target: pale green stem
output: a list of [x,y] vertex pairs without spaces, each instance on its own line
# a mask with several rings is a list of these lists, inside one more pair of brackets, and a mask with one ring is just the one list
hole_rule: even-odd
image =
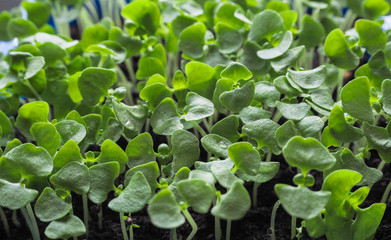
[[173,240],[177,240],[177,238],[176,227],[175,229],[171,229],[170,232],[170,239]]
[[295,4],[294,7],[298,14],[298,18],[299,20],[297,22],[297,27],[300,31],[300,21],[304,15],[304,8],[302,2],[302,0],[295,0],[294,3]]
[[41,97],[35,89],[30,83],[27,79],[25,82],[23,82],[25,86],[27,86],[29,89],[39,101],[43,101],[42,97]]
[[35,235],[34,240],[40,240],[39,230],[38,227],[33,210],[32,209],[30,203],[26,205],[26,207],[28,214],[30,218],[32,227],[34,230]]
[[128,58],[130,59],[126,59],[125,62],[126,70],[127,68],[130,78],[131,82],[135,85],[137,85],[137,82],[135,73],[133,67],[133,62],[132,58]]
[[386,203],[386,202],[391,190],[391,183],[390,181],[386,188],[382,197],[381,202],[382,203]]
[[[74,214],[73,209],[71,209],[69,213],[72,217]],[[74,239],[72,240],[77,240],[77,237],[75,236],[71,237]]]
[[209,132],[210,134],[210,127],[209,122],[205,117],[203,120],[203,123],[208,133]]
[[121,82],[121,84],[126,90],[125,103],[129,105],[134,105],[133,99],[131,93],[131,89],[125,75],[121,69],[119,68],[121,67],[116,66],[117,73],[119,74],[119,78]]
[[254,182],[253,185],[253,208],[256,208],[257,206],[257,199],[258,187],[262,184],[260,183]]
[[7,218],[2,208],[0,206],[0,217],[3,223],[5,232],[8,238],[9,236],[10,238],[10,230]]
[[[220,240],[222,235],[220,223],[220,218],[216,216],[215,217],[215,240]],[[217,205],[216,204],[216,199],[213,199],[213,206]]]
[[226,233],[226,240],[230,240],[231,236],[230,232],[231,234],[231,220],[227,220]]
[[191,233],[189,235],[186,240],[192,240],[196,233],[198,228],[195,221],[194,220],[190,214],[187,209],[185,209],[183,210],[182,211],[190,225],[191,225],[192,229]]
[[294,239],[296,235],[296,224],[297,218],[292,216],[291,221],[291,239]]
[[382,171],[386,163],[385,161],[381,161],[377,168],[379,171]]
[[86,194],[82,194],[83,211],[84,223],[84,224],[86,228],[86,238],[88,238],[89,234],[89,220],[88,203],[88,199]]
[[341,26],[342,31],[344,32],[350,28],[351,28],[352,25],[356,17],[356,14],[350,9],[349,9],[346,14],[345,17],[344,21]]
[[32,225],[31,220],[27,211],[26,208],[22,208],[20,209],[22,214],[25,219],[27,225],[30,230],[31,233],[34,240],[35,235],[35,232]]
[[101,67],[99,68],[103,67],[103,65],[106,59],[107,59],[107,55],[101,55],[101,57],[100,61],[98,65],[98,67]]
[[275,224],[276,214],[278,209],[280,205],[280,200],[279,200],[274,204],[271,217],[271,228],[270,226],[271,234],[271,238],[272,240],[276,240],[275,231]]
[[18,219],[17,212],[17,210],[14,210],[12,213],[11,220],[14,225],[19,228],[21,225]]
[[203,137],[207,135],[203,128],[198,125],[195,121],[191,121],[191,122],[194,126],[194,127]]
[[120,212],[120,223],[123,236],[123,238],[124,240],[128,240],[128,237],[125,224],[125,220],[123,219],[124,215],[124,213]]

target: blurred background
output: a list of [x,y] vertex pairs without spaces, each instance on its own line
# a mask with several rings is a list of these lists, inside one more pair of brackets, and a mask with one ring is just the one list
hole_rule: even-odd
[[20,4],[21,0],[0,0],[0,11],[5,10],[9,10],[14,7],[18,6]]

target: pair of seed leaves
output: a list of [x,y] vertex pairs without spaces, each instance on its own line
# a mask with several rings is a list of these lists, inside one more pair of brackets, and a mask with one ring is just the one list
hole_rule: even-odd
[[370,238],[374,234],[380,223],[387,206],[383,203],[376,203],[364,209],[358,207],[366,198],[370,190],[370,187],[361,187],[351,193],[351,189],[363,179],[360,173],[350,170],[338,170],[333,172],[326,177],[321,190],[329,194],[329,200],[320,214],[306,219],[306,228],[310,236],[316,238],[323,236],[325,234],[328,239],[357,239]]

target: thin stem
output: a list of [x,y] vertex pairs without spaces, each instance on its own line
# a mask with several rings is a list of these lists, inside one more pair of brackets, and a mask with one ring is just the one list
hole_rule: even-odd
[[192,227],[192,231],[191,232],[187,238],[187,240],[192,240],[195,235],[198,229],[196,222],[194,220],[191,215],[188,211],[189,210],[186,209],[182,210],[182,211],[187,220],[191,226]]
[[7,218],[2,208],[0,206],[0,217],[3,223],[5,232],[8,238],[9,236],[10,238],[10,230]]
[[252,195],[253,201],[253,208],[256,208],[257,206],[257,196],[258,190],[257,192],[259,185],[260,187],[261,183],[254,182],[253,187],[253,197]]
[[126,59],[125,62],[126,70],[127,68],[130,78],[131,82],[135,85],[137,85],[136,77],[133,67],[133,62],[132,58],[128,58],[130,59]]
[[123,238],[124,240],[128,240],[128,237],[125,224],[125,220],[123,219],[124,215],[124,213],[120,212],[119,217],[120,215],[120,223],[123,236]]
[[[220,218],[216,216],[215,217],[215,240],[219,240],[221,239],[222,231],[221,233]],[[213,206],[217,205],[216,204],[216,199],[213,199]]]
[[28,87],[29,89],[33,94],[39,101],[43,101],[42,97],[41,97],[35,89],[30,83],[27,79],[24,83],[24,85]]
[[11,217],[11,220],[14,225],[19,228],[21,225],[18,219],[17,212],[17,210],[14,210]]
[[226,233],[226,240],[230,240],[230,239],[231,235],[230,237],[231,229],[231,220],[227,220]]
[[296,224],[297,218],[292,216],[291,221],[291,239],[294,239],[296,235]]
[[195,129],[198,130],[198,131],[203,137],[207,135],[203,128],[198,125],[195,121],[191,121],[194,126]]
[[33,235],[34,240],[40,240],[40,238],[38,226],[36,221],[35,216],[30,204],[27,204],[26,207],[27,211],[31,221],[31,225],[34,231],[35,235],[34,237]]
[[[304,15],[304,8],[302,2],[302,0],[296,0],[295,3],[294,7],[298,14],[298,19],[302,19],[302,18]],[[299,30],[301,26],[300,25],[300,21],[297,21],[297,27]]]
[[89,220],[88,203],[88,199],[86,194],[83,194],[82,197],[83,206],[83,210],[84,224],[86,228],[86,238],[88,238],[89,232]]
[[349,29],[352,25],[356,17],[356,14],[350,9],[349,9],[346,14],[345,17],[344,21],[341,26],[342,31],[344,32]]
[[177,238],[176,227],[175,229],[171,229],[170,232],[170,239],[173,240],[177,240]]
[[279,200],[274,204],[271,217],[271,228],[270,226],[271,234],[271,238],[272,240],[276,240],[275,231],[275,224],[276,214],[278,209],[280,205],[280,200]]
[[104,63],[106,60],[108,55],[102,55],[100,61],[98,65],[98,67],[102,68],[104,64]]
[[129,228],[129,238],[130,240],[134,240],[133,229],[133,225],[130,225]]
[[116,66],[117,73],[118,73],[121,84],[126,90],[125,103],[129,105],[134,105],[133,99],[131,93],[131,88],[128,81],[127,80],[125,75],[121,69],[120,67]]
[[99,206],[98,219],[98,227],[100,230],[103,229],[103,223],[102,225],[103,221],[103,212],[102,205]]
[[22,214],[25,219],[27,225],[30,230],[31,233],[34,239],[35,234],[34,233],[34,231],[32,225],[31,220],[27,211],[26,208],[22,208],[20,209]]
[[386,203],[387,199],[388,195],[389,196],[391,189],[391,183],[390,181],[386,188],[382,197],[381,202],[382,203]]
[[266,161],[265,159],[266,162],[270,162],[272,157],[272,152],[269,152],[266,157]]

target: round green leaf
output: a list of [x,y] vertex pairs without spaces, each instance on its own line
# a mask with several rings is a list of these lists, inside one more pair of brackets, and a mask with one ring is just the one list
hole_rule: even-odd
[[72,209],[72,205],[68,203],[64,202],[63,198],[58,197],[56,193],[53,189],[49,188],[45,188],[44,190],[38,199],[34,207],[35,213],[35,214],[41,221],[45,222],[49,222],[63,217]]
[[264,104],[269,107],[275,107],[275,102],[279,100],[280,100],[280,93],[275,87],[272,83],[265,81],[256,82],[255,91],[254,99]]
[[277,101],[276,104],[277,108],[286,119],[296,120],[300,120],[304,118],[308,113],[310,110],[310,106],[305,103],[291,104],[289,104]]
[[178,227],[182,225],[185,221],[185,219],[181,213],[180,207],[176,201],[174,196],[172,192],[168,189],[164,189],[157,193],[151,200],[148,206],[148,213],[153,224],[160,228],[169,229],[173,229]]
[[212,99],[214,89],[216,84],[215,73],[215,69],[201,62],[192,61],[186,64],[185,68],[185,72],[187,76],[188,88],[192,91],[197,93],[200,95],[209,99]]
[[146,163],[155,161],[156,157],[156,155],[153,148],[153,140],[150,134],[146,132],[139,135],[130,141],[127,146],[125,151],[128,157],[128,163],[129,168],[132,168],[136,166],[145,164]]
[[278,144],[276,137],[276,132],[277,130],[280,126],[276,123],[273,121],[269,119],[261,119],[245,125],[244,125],[242,129],[243,129],[243,133],[250,138],[256,140],[258,144],[258,148],[260,148],[264,146],[267,146],[274,154],[278,155],[282,152]]
[[124,151],[116,143],[109,139],[106,139],[101,146],[101,152],[96,161],[99,163],[112,162],[110,161],[117,162],[120,166],[120,173],[124,172],[127,164],[128,162],[128,157]]
[[232,171],[232,166],[230,165],[223,165],[213,164],[210,169],[214,177],[218,182],[221,186],[228,189],[231,188],[233,184],[237,181],[239,181],[242,185],[243,181],[235,175]]
[[325,207],[330,198],[331,194],[330,192],[324,191],[314,192],[305,187],[293,187],[288,185],[282,184],[276,184],[275,187],[275,191],[281,202],[285,210],[291,215],[299,218],[306,219],[311,219],[315,217],[320,214]]
[[375,120],[374,116],[370,102],[370,83],[367,77],[360,77],[351,81],[342,88],[341,92],[341,96],[342,104],[346,112],[357,119],[371,123]]
[[140,92],[140,98],[144,100],[149,102],[153,108],[157,107],[158,104],[164,99],[168,97],[171,97],[171,92],[169,88],[165,85],[161,83],[158,82],[144,87]]
[[14,18],[9,21],[6,27],[7,27],[7,31],[11,36],[19,38],[23,38],[34,34],[37,32],[37,28],[34,24],[33,22],[20,18]]
[[327,57],[329,57],[332,63],[336,66],[340,68],[347,69],[352,69],[356,67],[359,63],[359,57],[351,50],[346,42],[344,34],[341,29],[336,29],[330,32],[325,41],[324,48]]
[[131,131],[140,131],[144,124],[146,118],[148,109],[146,107],[138,105],[132,106],[128,106],[122,103],[119,103],[115,101],[113,101],[113,108],[115,112],[115,114],[122,125],[123,126],[127,129]]
[[151,125],[153,129],[154,133],[164,135],[171,135],[175,130],[179,129],[183,129],[183,125],[180,121],[180,115],[178,114],[176,106],[174,101],[170,98],[166,98],[159,104],[153,113],[150,120]]
[[218,22],[215,27],[216,31],[217,39],[217,44],[219,45],[219,49],[221,53],[226,54],[232,53],[236,51],[241,47],[242,43],[242,37],[241,33],[237,31],[224,22]]
[[312,17],[306,14],[301,20],[301,25],[300,23],[301,28],[299,34],[299,38],[298,45],[304,45],[307,49],[316,47],[317,46],[322,42],[322,39],[325,35],[325,31],[322,25],[316,20]]
[[236,62],[232,62],[221,72],[220,76],[223,78],[231,79],[234,80],[235,83],[241,79],[246,80],[250,79],[253,75],[243,64]]
[[101,163],[93,166],[89,168],[90,178],[90,190],[88,193],[88,197],[92,202],[96,204],[100,204],[105,201],[107,197],[109,192],[115,189],[114,180],[118,177],[120,168],[118,162],[107,162],[105,163]]
[[50,182],[55,186],[59,188],[63,188],[81,195],[85,194],[89,191],[90,187],[90,180],[89,171],[87,167],[83,164],[78,162],[69,162],[69,163],[60,169],[60,170],[50,177]]
[[138,68],[136,74],[136,78],[139,79],[145,79],[154,75],[155,74],[159,74],[163,76],[165,75],[164,65],[163,64],[158,58],[154,57],[149,57],[145,55],[141,57],[138,63]]
[[294,82],[302,88],[307,89],[315,89],[319,87],[323,84],[326,79],[326,73],[327,71],[325,65],[323,65],[311,70],[301,71],[295,71],[288,69],[288,73],[287,77],[291,78]]
[[203,97],[193,92],[189,92],[186,97],[186,104],[187,104],[184,109],[184,119],[187,121],[191,121],[200,120],[210,116],[213,115],[214,111],[214,106],[212,102],[206,98]]
[[190,57],[194,59],[198,59],[202,57],[204,53],[203,52],[204,42],[205,42],[204,38],[206,31],[207,30],[205,25],[201,22],[197,22],[183,30],[180,35],[179,38],[179,47],[183,52],[185,54]]
[[54,171],[55,172],[57,171],[69,163],[74,161],[76,162],[83,163],[83,158],[80,153],[80,150],[76,142],[72,140],[69,140],[62,146],[54,157],[53,159]]
[[89,67],[82,71],[79,77],[78,82],[78,86],[84,102],[88,105],[91,106],[95,105],[100,102],[101,98],[108,95],[108,88],[116,82],[116,73],[112,70],[102,68],[94,67]]
[[282,55],[288,50],[291,45],[293,40],[293,36],[292,32],[288,31],[282,36],[282,38],[280,41],[279,45],[273,48],[268,49],[264,49],[257,51],[257,55],[259,58],[267,60],[276,58]]
[[228,154],[230,158],[235,164],[236,169],[241,169],[247,173],[251,175],[255,175],[259,169],[260,165],[261,158],[259,152],[253,148],[253,147],[250,143],[246,142],[238,142],[233,144],[228,147]]
[[232,143],[227,139],[216,134],[209,134],[201,138],[201,143],[204,149],[208,152],[213,154],[217,157],[228,158],[228,148]]
[[245,108],[244,108],[239,112],[239,116],[241,120],[244,124],[247,124],[257,120],[268,118],[271,118],[272,114],[271,112],[264,110],[258,107],[249,106]]
[[324,123],[320,117],[316,116],[309,116],[302,119],[302,120],[298,122],[297,126],[300,131],[301,135],[306,138],[308,137],[312,137],[318,139],[319,139],[321,129],[322,130],[323,129]]
[[160,171],[157,162],[153,161],[155,162],[151,162],[141,165],[132,168],[126,173],[125,178],[124,185],[127,186],[131,180],[131,179],[137,172],[141,172],[144,176],[149,184],[150,188],[152,189],[152,193],[154,193],[154,191],[158,186],[157,180],[160,175]]
[[211,128],[211,133],[219,135],[227,139],[232,142],[236,142],[240,137],[240,134],[238,133],[239,121],[238,117],[234,115],[230,115],[219,121]]
[[172,133],[171,140],[172,150],[171,152],[173,156],[172,165],[173,171],[176,172],[183,167],[191,167],[198,159],[200,154],[199,143],[198,139],[191,133],[185,130],[177,130]]
[[73,215],[69,215],[62,218],[54,221],[49,224],[45,230],[45,235],[50,238],[53,239],[67,239],[71,237],[75,237],[80,236],[86,233],[86,228],[81,220],[77,217]]
[[369,148],[372,149],[376,149],[378,152],[382,160],[386,162],[391,162],[391,135],[386,129],[381,127],[373,126],[365,122],[363,125],[363,130],[366,137],[368,141]]
[[158,29],[160,25],[160,11],[156,3],[151,1],[145,0],[141,0],[143,1],[138,1],[132,2],[124,7],[121,13],[121,15],[125,18],[131,19],[136,25],[145,31],[149,34],[154,35]]
[[243,171],[240,169],[236,172],[239,177],[245,181],[249,181],[257,183],[263,183],[268,181],[275,177],[278,172],[280,164],[279,162],[261,162],[260,167],[257,172],[256,175],[251,175],[247,174]]
[[249,31],[248,39],[251,41],[258,42],[265,38],[271,37],[273,33],[274,33],[282,29],[283,25],[283,21],[280,15],[276,12],[272,10],[264,10],[259,13],[254,17],[253,22],[250,28],[250,33]]
[[244,217],[244,216],[251,206],[251,202],[250,197],[247,191],[239,181],[236,181],[229,190],[226,194],[222,195],[220,201],[212,208],[211,213],[216,216],[222,219],[231,220],[238,220]]
[[304,138],[300,136],[297,136],[290,139],[283,149],[284,158],[292,166],[301,168],[303,172],[307,172],[312,169],[322,171],[331,167],[336,161],[336,160],[324,146],[317,140],[313,138]]
[[275,135],[277,140],[280,147],[284,147],[289,140],[293,137],[299,135],[299,131],[292,120],[288,120],[276,130]]
[[296,63],[298,59],[302,56],[303,56],[305,48],[304,46],[298,46],[287,51],[282,55],[272,60],[271,61],[271,65],[274,70],[278,73],[282,73],[286,71],[290,66],[295,66]]
[[190,179],[188,180],[183,180],[178,183],[177,188],[179,193],[185,200],[189,206],[193,208],[194,211],[204,214],[207,213],[210,207],[212,200],[215,195],[214,191],[211,186],[207,184],[204,180],[198,179]]
[[219,100],[222,105],[226,108],[233,112],[239,112],[245,107],[249,106],[253,100],[255,92],[255,85],[253,80],[251,80],[242,86],[242,87],[234,89],[233,90],[224,92],[220,95]]
[[2,146],[6,145],[6,144],[11,137],[13,133],[13,127],[10,120],[8,118],[2,110],[0,110],[0,146]]
[[56,124],[55,127],[58,133],[60,134],[61,138],[61,145],[62,145],[68,141],[71,140],[75,141],[76,143],[80,143],[85,137],[87,133],[86,128],[81,124],[75,121],[71,120],[63,120]]
[[32,135],[35,139],[37,143],[37,145],[42,147],[46,149],[50,154],[52,157],[56,153],[58,148],[59,148],[61,140],[61,136],[60,135],[57,131],[55,126],[53,124],[44,122],[40,122],[33,124],[30,130],[30,131]]
[[383,31],[381,25],[376,22],[364,19],[360,19],[355,22],[355,28],[360,37],[359,44],[360,46],[364,46],[368,50],[369,54],[373,54],[374,53],[378,50],[380,50],[384,48],[387,41],[387,39],[386,35]]
[[7,162],[13,167],[19,171],[22,175],[27,176],[31,175],[36,176],[46,176],[50,174],[53,168],[53,161],[49,153],[45,149],[41,147],[37,147],[30,143],[26,143],[14,148],[5,155]]
[[381,87],[382,93],[382,99],[384,112],[391,116],[391,80],[385,79],[387,80],[384,80]]
[[18,117],[16,118],[16,122],[15,124],[19,131],[26,137],[31,139],[32,137],[30,133],[30,129],[33,124],[39,122],[48,122],[49,107],[48,103],[41,101],[36,101],[38,102],[33,102],[25,104],[21,107],[19,108]]
[[344,113],[341,107],[337,105],[335,105],[330,114],[329,123],[329,130],[331,135],[338,141],[342,143],[355,141],[363,137],[364,135],[361,129],[357,128],[356,128],[351,125],[345,120]]
[[35,199],[38,194],[39,193],[35,190],[29,189],[24,188],[20,183],[11,183],[5,180],[1,179],[0,180],[0,195],[2,196],[0,199],[0,206],[8,208],[12,210],[16,210],[21,208],[24,207]]
[[147,181],[142,172],[138,172],[133,175],[129,183],[125,189],[121,193],[118,197],[110,201],[108,205],[110,209],[118,212],[127,213],[133,213],[141,210],[149,199],[151,194],[151,189]]

